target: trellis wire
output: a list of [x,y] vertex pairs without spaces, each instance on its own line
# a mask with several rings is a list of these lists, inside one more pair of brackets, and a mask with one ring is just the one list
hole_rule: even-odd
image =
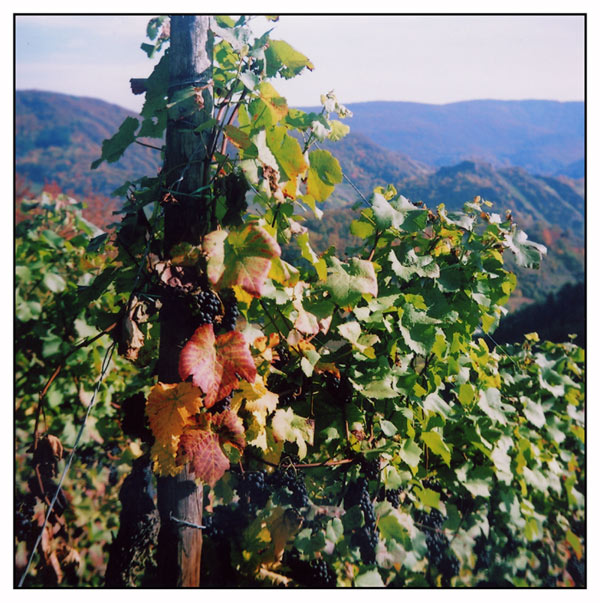
[[26,577],[29,572],[31,565],[52,511],[62,487],[65,478],[69,470],[76,450],[95,402],[101,385],[108,370],[116,344],[114,341],[107,350],[104,357],[100,374],[90,402],[88,406],[74,444],[67,460],[54,495],[51,501],[38,536],[29,557],[28,563],[18,584],[19,589],[22,586]]

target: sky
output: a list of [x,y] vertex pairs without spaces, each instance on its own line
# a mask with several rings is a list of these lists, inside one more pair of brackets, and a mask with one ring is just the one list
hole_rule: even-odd
[[[584,19],[580,16],[527,16],[375,15],[365,16],[283,15],[274,26],[261,17],[255,20],[257,31],[273,27],[272,38],[285,40],[310,58],[316,67],[295,80],[278,82],[274,85],[292,106],[318,105],[320,94],[333,90],[342,103],[383,100],[443,103],[476,99],[544,99],[565,101],[584,100]],[[99,98],[138,111],[143,99],[132,95],[129,88],[129,78],[149,75],[153,64],[140,49],[149,16],[42,16],[25,15],[16,17],[15,61],[17,89],[38,89]]]

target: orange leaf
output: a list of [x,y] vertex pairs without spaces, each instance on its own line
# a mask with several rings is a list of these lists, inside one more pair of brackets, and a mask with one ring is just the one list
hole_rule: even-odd
[[204,403],[207,408],[212,407],[215,403],[228,395],[239,383],[239,376],[253,383],[256,375],[256,368],[248,347],[243,335],[236,331],[231,331],[215,338],[212,324],[200,326],[182,350],[179,361],[179,375],[184,380],[191,376],[194,385],[201,388],[206,395]]
[[164,384],[159,382],[152,389],[148,397],[146,405],[146,412],[155,441],[152,447],[151,456],[154,462],[156,471],[161,475],[175,475],[181,470],[175,466],[175,458],[180,435],[191,416],[198,412],[202,405],[201,391],[190,383]]

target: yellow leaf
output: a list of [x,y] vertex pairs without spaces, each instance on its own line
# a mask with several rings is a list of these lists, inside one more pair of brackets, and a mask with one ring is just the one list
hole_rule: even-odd
[[155,471],[161,475],[176,475],[180,470],[175,464],[175,457],[180,437],[191,416],[198,412],[203,405],[201,391],[190,383],[164,384],[159,382],[151,390],[146,403],[146,412],[155,441],[151,451],[151,456],[155,465]]
[[266,389],[262,376],[258,375],[253,383],[243,382],[238,390],[234,395],[232,401],[232,406],[237,406],[241,401],[245,401],[245,410],[251,413],[254,424],[250,431],[254,437],[247,443],[258,447],[266,451],[267,447],[266,430],[265,432],[267,415],[274,412],[278,403],[278,396]]

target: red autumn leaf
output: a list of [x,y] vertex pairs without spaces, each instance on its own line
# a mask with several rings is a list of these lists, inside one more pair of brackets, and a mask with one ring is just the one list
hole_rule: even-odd
[[202,389],[206,396],[204,402],[206,408],[212,407],[215,403],[228,395],[239,383],[239,376],[253,383],[256,376],[256,368],[247,344],[242,334],[236,331],[232,331],[215,338],[212,324],[200,326],[182,350],[179,360],[179,374],[182,380],[186,380],[190,375],[194,385]]
[[191,428],[185,431],[180,438],[179,445],[178,463],[189,462],[190,470],[203,482],[213,487],[229,467],[230,463],[221,448],[218,434],[208,430]]
[[216,414],[212,416],[212,423],[216,432],[219,436],[219,440],[221,444],[229,443],[239,449],[243,449],[246,444],[242,419],[234,411],[228,410],[221,413]]

